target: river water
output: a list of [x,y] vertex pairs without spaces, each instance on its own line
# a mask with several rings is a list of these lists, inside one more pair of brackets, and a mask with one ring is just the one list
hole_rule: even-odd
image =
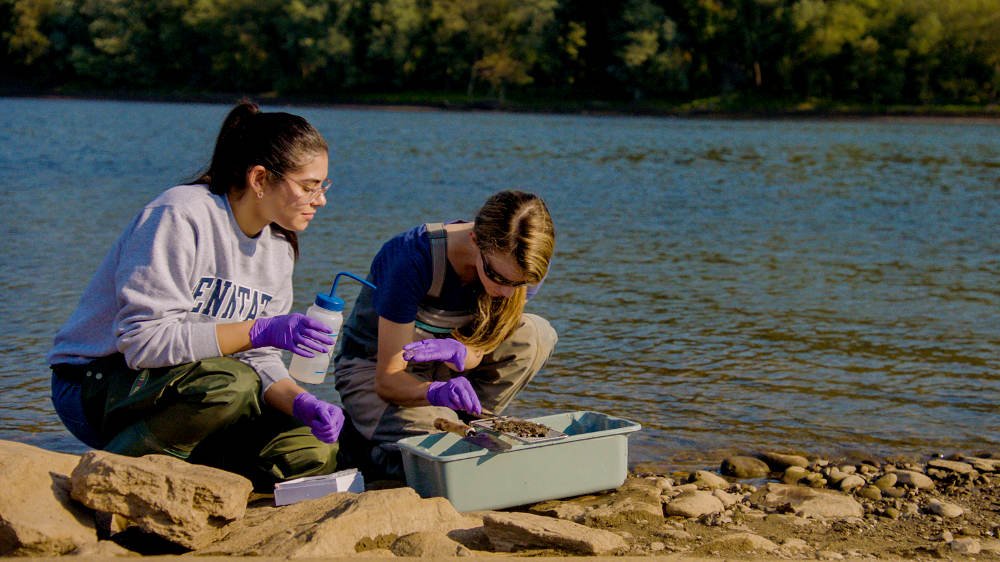
[[[364,272],[384,239],[417,223],[470,217],[494,190],[517,187],[545,197],[557,226],[557,248],[549,278],[528,309],[549,318],[561,336],[554,358],[512,406],[512,414],[529,416],[584,409],[625,417],[644,426],[629,438],[631,462],[658,462],[679,466],[713,462],[722,451],[790,450],[820,454],[913,455],[1000,450],[1000,126],[995,122],[748,120],[610,117],[264,106],[301,113],[316,125],[332,144],[330,201],[302,237],[303,255],[295,274],[296,300],[300,311],[342,271]],[[73,453],[86,449],[63,429],[50,406],[44,354],[106,250],[138,209],[165,188],[192,177],[205,164],[228,106],[213,105],[0,98],[0,291],[0,437]],[[357,289],[347,284],[341,293],[350,305]],[[334,400],[331,383],[315,392]]]

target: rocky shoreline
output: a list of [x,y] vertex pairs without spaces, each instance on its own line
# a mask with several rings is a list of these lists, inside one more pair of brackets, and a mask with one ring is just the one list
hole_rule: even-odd
[[924,460],[872,460],[844,462],[796,454],[770,452],[722,458],[717,469],[668,473],[636,467],[619,489],[574,498],[547,501],[506,510],[460,513],[444,498],[422,498],[401,483],[375,482],[361,494],[339,493],[276,508],[271,496],[252,493],[250,482],[237,475],[160,456],[129,458],[94,450],[81,456],[52,452],[16,442],[0,441],[0,529],[0,556],[53,556],[80,555],[100,558],[162,554],[299,558],[371,556],[619,556],[764,559],[1000,559],[1000,456],[982,453]]

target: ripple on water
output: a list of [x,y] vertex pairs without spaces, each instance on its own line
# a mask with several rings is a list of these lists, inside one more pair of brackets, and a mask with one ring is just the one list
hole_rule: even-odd
[[[588,408],[637,421],[645,428],[630,438],[632,461],[671,459],[680,464],[702,462],[714,452],[778,448],[829,453],[861,448],[880,454],[1000,448],[1000,331],[999,246],[995,234],[1000,146],[994,125],[638,119],[298,108],[332,141],[331,169],[338,191],[304,236],[294,283],[299,310],[341,270],[363,273],[383,240],[421,221],[470,218],[482,200],[498,188],[521,187],[543,194],[557,224],[557,251],[547,283],[528,309],[548,317],[561,335],[556,354],[511,407],[520,416]],[[82,446],[63,430],[51,411],[44,354],[106,250],[144,201],[203,166],[226,106],[0,99],[0,131],[0,247],[6,263],[0,270],[0,332],[6,343],[0,364],[0,437],[78,452]],[[38,184],[71,187],[38,190]],[[344,288],[349,304],[357,291]]]

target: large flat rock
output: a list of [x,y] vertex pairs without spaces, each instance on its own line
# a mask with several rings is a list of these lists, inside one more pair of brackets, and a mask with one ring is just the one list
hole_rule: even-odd
[[483,526],[480,517],[461,515],[445,498],[421,498],[411,487],[364,492],[360,494],[338,493],[282,507],[262,507],[249,510],[245,518],[226,527],[222,540],[198,551],[199,555],[277,556],[291,558],[315,558],[355,555],[356,545],[363,540],[378,543],[380,538],[390,536],[401,537],[415,532],[434,531],[446,533]]
[[53,452],[16,442],[0,441],[0,526],[0,556],[48,556],[66,554],[88,545],[96,545],[97,539],[92,513],[70,499],[69,476],[80,460],[79,456]]
[[494,548],[499,551],[508,552],[537,548],[549,548],[590,555],[614,553],[627,547],[623,537],[611,532],[592,528],[569,521],[526,513],[491,512],[486,514],[483,519],[486,534]]
[[196,549],[209,543],[217,537],[216,532],[230,522],[243,517],[252,485],[249,480],[236,474],[205,466],[197,465],[163,455],[149,455],[141,458],[129,457],[101,451],[93,451],[85,454],[72,474],[72,497],[91,508],[103,512],[119,515],[146,532],[155,534],[184,547]]

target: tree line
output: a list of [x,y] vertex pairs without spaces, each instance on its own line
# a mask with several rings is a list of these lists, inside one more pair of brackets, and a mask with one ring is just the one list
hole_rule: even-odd
[[388,92],[458,92],[468,97],[635,100],[680,101],[734,95],[785,100],[822,100],[866,104],[996,104],[1000,90],[1000,0],[0,0],[0,31],[5,49],[0,75],[41,88],[77,87],[110,90],[147,90],[163,92],[269,92],[325,98]]

